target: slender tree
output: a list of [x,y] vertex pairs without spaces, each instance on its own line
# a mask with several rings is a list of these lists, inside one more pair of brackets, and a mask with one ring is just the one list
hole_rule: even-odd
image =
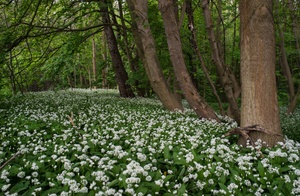
[[201,64],[201,67],[209,84],[211,87],[212,91],[218,102],[219,107],[221,115],[225,115],[222,105],[222,103],[215,86],[213,81],[210,76],[208,71],[204,60],[197,42],[197,38],[194,19],[193,13],[192,0],[186,0],[186,11],[188,19],[188,26],[191,33],[192,38],[191,39],[191,43]]
[[96,88],[97,74],[96,58],[96,42],[94,37],[93,35],[92,42],[92,60],[93,76],[93,84],[94,82],[93,88]]
[[184,110],[180,102],[179,102],[171,91],[165,79],[157,56],[154,38],[153,38],[148,19],[148,0],[127,0],[129,7],[132,19],[132,27],[135,41],[138,49],[139,55],[143,62],[147,75],[147,76],[154,91],[161,101],[165,108],[172,110]]
[[178,25],[176,18],[172,1],[166,0],[159,0],[159,9],[162,15],[166,35],[170,54],[171,61],[175,72],[175,75],[179,83],[180,87],[183,92],[184,96],[188,102],[191,107],[196,113],[200,118],[205,118],[219,120],[214,112],[205,101],[199,94],[197,90],[193,84],[190,76],[186,67],[183,54],[182,49]]
[[104,25],[104,29],[105,35],[107,39],[108,47],[111,56],[113,67],[114,67],[115,75],[119,90],[120,94],[120,96],[125,97],[134,97],[134,94],[130,84],[128,84],[128,75],[125,69],[118,47],[116,38],[113,29],[111,25],[110,18],[108,10],[108,5],[107,7],[108,1],[106,0],[102,0],[100,4],[100,10],[102,17],[102,21]]
[[230,112],[238,123],[240,123],[240,111],[237,99],[240,95],[240,87],[237,80],[233,74],[229,66],[225,64],[224,59],[223,59],[221,54],[223,53],[219,47],[218,42],[219,44],[219,42],[216,37],[213,27],[212,17],[211,16],[211,12],[209,8],[209,1],[207,0],[203,0],[202,5],[203,13],[210,43],[211,45],[212,53],[212,57],[217,69],[218,74],[220,78],[221,84],[223,88],[230,106]]
[[[274,146],[278,142],[283,140],[282,132],[280,127],[279,110],[277,100],[275,69],[276,60],[275,55],[275,36],[272,5],[272,0],[267,0],[263,1],[259,0],[240,0],[241,32],[241,81],[242,95],[241,118],[241,126],[244,127],[259,124],[269,133],[265,133],[256,131],[250,132],[250,136],[253,142],[255,142],[260,139],[265,142],[265,146]],[[241,137],[238,143],[245,145],[246,143],[245,139]]]

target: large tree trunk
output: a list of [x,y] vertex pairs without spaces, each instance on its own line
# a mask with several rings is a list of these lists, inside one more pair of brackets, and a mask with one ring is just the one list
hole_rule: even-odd
[[221,83],[231,108],[229,109],[231,110],[235,120],[239,123],[240,123],[240,111],[237,100],[240,94],[240,88],[238,83],[235,77],[232,73],[230,67],[226,65],[222,57],[219,46],[218,45],[218,41],[216,38],[215,33],[213,28],[213,24],[210,10],[208,6],[209,6],[209,1],[207,0],[203,0],[202,3],[202,8],[208,34],[208,37],[211,45],[212,53],[212,57],[217,69],[218,74],[221,80]]
[[110,21],[109,12],[108,14],[107,0],[102,0],[100,5],[100,9],[102,17],[102,21],[104,25],[105,37],[106,35],[109,51],[111,56],[112,62],[114,69],[117,82],[119,88],[120,96],[123,97],[134,97],[134,94],[130,85],[127,83],[128,79],[128,75],[126,71],[120,54],[118,49],[116,37],[115,37]]
[[132,20],[132,28],[134,36],[135,41],[138,49],[139,54],[143,62],[148,78],[153,89],[156,94],[161,101],[164,107],[169,110],[184,110],[180,102],[179,102],[171,91],[163,75],[162,71],[157,55],[155,46],[155,42],[150,29],[150,25],[148,19],[148,0],[127,0],[131,14]]
[[162,15],[163,20],[165,29],[171,61],[174,68],[175,74],[178,81],[181,89],[183,92],[184,96],[191,107],[196,113],[200,118],[205,118],[219,120],[214,112],[199,94],[197,90],[193,84],[189,74],[186,67],[183,54],[182,49],[179,31],[178,25],[177,23],[173,5],[172,6],[172,1],[166,0],[159,0],[159,9]]
[[[267,144],[263,146],[273,146],[283,139],[280,123],[276,89],[275,66],[276,62],[275,53],[275,37],[274,24],[272,14],[272,0],[267,0],[263,1],[259,0],[240,0],[241,32],[241,78],[242,96],[241,119],[241,126],[244,127],[257,124],[259,124],[272,134],[268,134],[261,132],[250,132],[250,136],[254,142],[260,139]],[[245,145],[246,143],[245,139],[241,137],[239,140],[239,144]]]

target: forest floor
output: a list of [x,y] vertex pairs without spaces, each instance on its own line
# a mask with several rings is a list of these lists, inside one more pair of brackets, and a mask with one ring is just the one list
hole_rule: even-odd
[[[254,147],[241,148],[236,144],[237,136],[224,137],[223,135],[238,125],[228,117],[222,117],[222,123],[198,119],[194,113],[188,109],[184,112],[170,112],[163,109],[161,103],[155,99],[138,98],[130,99],[119,98],[115,90],[90,90],[79,89],[53,92],[28,93],[24,96],[17,96],[1,101],[0,107],[0,195],[139,195],[233,195],[300,195],[300,163],[299,159],[300,143],[286,137],[285,142],[271,149],[262,148],[260,142]],[[291,137],[299,131],[299,110],[292,116],[283,116],[282,121],[283,130]]]

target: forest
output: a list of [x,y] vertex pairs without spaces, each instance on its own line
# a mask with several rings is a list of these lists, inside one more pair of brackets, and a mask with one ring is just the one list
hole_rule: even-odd
[[196,195],[300,195],[300,167],[299,163],[300,141],[300,105],[300,4],[298,0],[157,0],[0,0],[0,142],[0,187],[4,195]]

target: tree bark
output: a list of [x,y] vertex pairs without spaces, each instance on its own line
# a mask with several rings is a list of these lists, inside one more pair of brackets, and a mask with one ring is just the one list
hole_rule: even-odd
[[235,77],[232,73],[230,69],[225,63],[222,58],[220,54],[221,54],[220,50],[218,46],[214,30],[213,31],[213,26],[210,9],[209,8],[209,1],[207,0],[203,0],[202,3],[203,14],[204,16],[209,40],[211,45],[212,51],[212,57],[217,69],[218,74],[221,80],[222,88],[223,86],[228,101],[230,105],[235,120],[240,124],[240,111],[237,100],[240,94],[240,88],[238,83]]
[[158,6],[162,16],[164,24],[171,61],[175,72],[176,77],[179,83],[180,87],[183,92],[184,96],[191,107],[196,113],[200,118],[214,119],[220,121],[214,112],[199,94],[197,90],[193,84],[189,74],[186,67],[183,54],[182,49],[179,31],[174,10],[174,5],[173,7],[172,1],[166,0],[159,0]]
[[139,55],[141,58],[146,71],[147,76],[153,89],[153,90],[160,100],[165,108],[172,111],[177,110],[184,110],[180,102],[179,102],[171,91],[164,77],[158,58],[156,51],[154,39],[151,32],[150,25],[148,19],[148,0],[127,0],[127,1],[132,19],[132,28],[135,41],[138,49]]
[[134,97],[134,94],[130,85],[127,83],[128,79],[128,75],[126,71],[117,45],[117,41],[112,28],[108,11],[107,0],[102,0],[100,5],[100,9],[102,18],[102,21],[104,25],[104,29],[105,35],[107,39],[108,47],[110,53],[113,66],[114,67],[115,75],[117,82],[121,98],[122,97]]
[[[259,0],[240,0],[241,32],[241,78],[242,96],[241,119],[241,127],[245,127],[257,124],[261,125],[264,129],[274,134],[268,134],[261,132],[251,132],[250,136],[254,143],[259,139],[265,143],[264,146],[272,147],[280,141],[283,141],[282,131],[280,126],[279,111],[277,100],[275,69],[276,60],[275,55],[275,36],[274,23],[272,13],[272,0],[267,0],[263,1]],[[239,144],[246,145],[246,141],[241,137],[238,142]]]

